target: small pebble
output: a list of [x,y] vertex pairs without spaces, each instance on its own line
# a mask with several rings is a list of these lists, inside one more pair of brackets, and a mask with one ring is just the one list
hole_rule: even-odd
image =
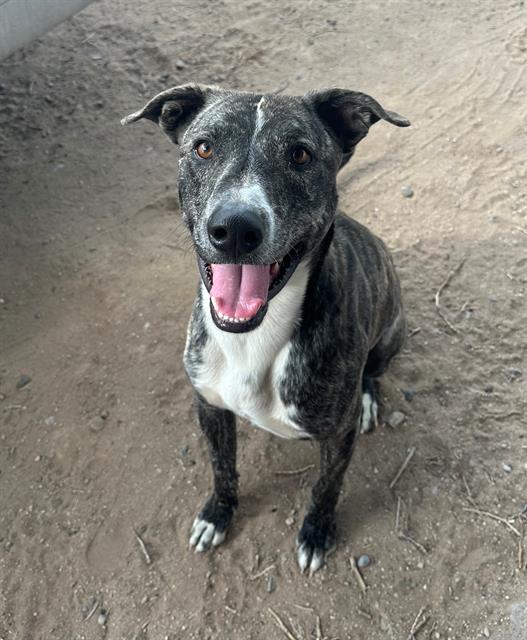
[[487,626],[483,629],[483,633],[486,638],[490,638],[490,632]]
[[494,389],[495,388],[491,385],[488,385],[484,387],[484,392],[488,394],[489,394],[493,393]]
[[186,445],[182,447],[179,450],[181,456],[184,457],[189,453],[189,447]]
[[413,399],[415,395],[415,391],[411,390],[403,390],[403,394],[405,399],[407,402],[411,402]]
[[505,369],[505,372],[508,378],[512,381],[521,378],[523,374],[523,370],[519,368],[512,367]]
[[295,522],[294,518],[290,516],[291,517],[286,518],[285,523],[288,527],[289,527],[293,526]]
[[411,186],[404,186],[401,191],[403,196],[407,198],[409,198],[413,197],[414,193],[414,192]]
[[48,416],[44,421],[44,422],[47,427],[51,427],[55,426],[56,422],[56,418],[53,416]]
[[109,412],[106,410],[102,410],[100,413],[100,415],[101,419],[106,420],[109,416]]
[[513,468],[511,464],[509,463],[503,463],[502,466],[503,470],[507,473],[511,473],[513,470]]
[[34,461],[38,463],[39,461],[40,463],[41,458],[40,454],[39,456],[38,454],[34,459]]
[[404,421],[406,417],[405,414],[399,411],[395,411],[390,414],[390,415],[387,421],[389,426],[393,428],[396,428],[401,425]]
[[369,566],[372,562],[371,558],[368,555],[364,554],[360,556],[359,557],[357,561],[357,566],[360,568],[365,568]]
[[105,626],[107,622],[108,618],[108,613],[106,609],[101,608],[99,614],[97,618],[97,623],[101,626]]
[[16,388],[19,390],[26,386],[27,385],[31,382],[31,378],[30,376],[26,374],[22,374],[16,384]]
[[276,581],[274,577],[275,576],[269,575],[267,579],[266,588],[266,589],[268,593],[272,593],[275,591],[276,587]]

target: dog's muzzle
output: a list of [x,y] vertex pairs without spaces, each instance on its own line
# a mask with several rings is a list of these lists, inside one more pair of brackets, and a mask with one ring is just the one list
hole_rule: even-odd
[[210,310],[212,318],[217,327],[225,331],[240,333],[252,330],[259,326],[266,314],[269,302],[286,284],[299,264],[304,253],[304,245],[300,243],[280,260],[270,264],[248,264],[240,263],[216,264],[208,263],[198,256],[198,263],[201,276],[210,297]]

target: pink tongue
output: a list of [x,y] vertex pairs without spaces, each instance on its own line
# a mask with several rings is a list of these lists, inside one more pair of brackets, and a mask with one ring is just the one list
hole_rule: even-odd
[[267,300],[270,278],[270,265],[212,264],[213,284],[210,292],[216,311],[222,315],[234,318],[253,318]]

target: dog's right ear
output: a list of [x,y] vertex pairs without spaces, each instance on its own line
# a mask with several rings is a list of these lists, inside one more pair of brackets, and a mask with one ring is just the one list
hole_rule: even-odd
[[160,93],[153,98],[141,109],[127,116],[120,121],[123,126],[145,118],[158,124],[174,143],[179,144],[183,133],[190,122],[205,104],[210,88],[199,84],[188,84],[171,88]]

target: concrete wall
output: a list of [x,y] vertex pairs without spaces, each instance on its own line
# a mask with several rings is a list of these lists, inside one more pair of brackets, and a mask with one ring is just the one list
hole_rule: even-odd
[[94,0],[0,0],[0,60],[15,50],[29,43],[81,9]]

